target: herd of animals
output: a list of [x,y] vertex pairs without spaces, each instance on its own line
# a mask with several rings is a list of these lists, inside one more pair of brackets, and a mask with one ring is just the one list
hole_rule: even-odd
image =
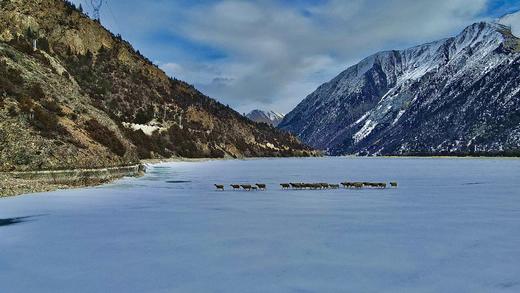
[[[281,183],[280,185],[283,190],[312,190],[335,189],[339,189],[341,184],[317,183]],[[376,183],[372,182],[342,182],[341,185],[344,188],[350,188],[359,189],[368,187],[369,188],[373,188],[384,189],[388,187],[387,183],[383,183],[379,182]],[[231,184],[230,186],[233,190],[237,190],[254,191],[258,190],[262,191],[267,189],[267,185],[258,183],[254,185],[248,184]],[[225,185],[215,184],[217,191],[225,191]],[[392,187],[397,188],[397,182],[391,182],[388,184]]]

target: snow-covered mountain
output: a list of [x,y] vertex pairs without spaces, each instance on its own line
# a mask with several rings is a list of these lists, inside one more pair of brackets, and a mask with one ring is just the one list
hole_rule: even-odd
[[378,53],[349,68],[305,98],[299,105],[284,118],[279,127],[298,135],[306,144],[326,150],[331,154],[369,154],[384,155],[461,153],[518,153],[520,146],[520,40],[512,34],[509,27],[494,23],[481,22],[469,26],[457,36],[399,51],[387,51]]
[[261,122],[269,124],[275,127],[283,120],[284,116],[283,114],[270,110],[269,111],[261,110],[256,109],[247,114],[246,117],[253,121],[257,122]]

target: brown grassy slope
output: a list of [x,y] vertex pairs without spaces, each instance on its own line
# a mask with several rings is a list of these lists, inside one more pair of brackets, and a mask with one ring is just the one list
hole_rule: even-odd
[[[0,43],[0,86],[2,90],[0,108],[0,171],[20,170],[56,169],[83,167],[88,168],[131,164],[138,161],[136,147],[125,138],[118,125],[107,114],[91,105],[88,98],[74,81],[58,73],[58,69],[47,67],[49,62],[43,54],[26,55],[10,46]],[[97,128],[88,127],[90,121],[98,121]],[[105,133],[105,138],[95,134],[100,132]]]
[[[5,71],[0,77],[0,115],[2,119],[0,126],[0,169],[17,169],[87,167],[127,164],[141,158],[178,156],[193,157],[313,155],[311,151],[293,137],[266,125],[253,123],[231,109],[205,96],[188,84],[172,79],[136,51],[127,43],[61,0],[0,0],[0,70]],[[123,122],[157,125],[159,130],[150,135],[124,127]],[[33,52],[30,47],[31,40],[38,38],[38,52]],[[22,158],[13,158],[12,152],[23,153]]]

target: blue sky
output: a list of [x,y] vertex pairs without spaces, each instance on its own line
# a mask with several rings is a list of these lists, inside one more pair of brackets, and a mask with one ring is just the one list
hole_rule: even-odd
[[[287,112],[317,87],[364,57],[381,50],[402,48],[454,35],[471,23],[482,20],[488,21],[520,9],[520,0],[392,0],[253,0],[249,1],[231,0],[162,0],[150,1],[122,0],[106,0],[102,10],[102,23],[113,32],[120,34],[170,75],[193,84],[204,93],[243,112],[258,108]],[[82,4],[84,9],[91,14],[90,0],[73,0],[77,4]],[[519,18],[515,13],[508,21],[515,24]]]

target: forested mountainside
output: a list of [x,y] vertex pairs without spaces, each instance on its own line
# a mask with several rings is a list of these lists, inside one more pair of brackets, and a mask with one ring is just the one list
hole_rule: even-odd
[[[0,171],[117,166],[136,162],[142,158],[154,158],[178,156],[188,157],[295,156],[314,155],[313,151],[303,145],[293,136],[269,126],[252,122],[230,108],[204,95],[184,82],[170,78],[119,36],[114,35],[70,4],[61,0],[0,0]],[[38,48],[33,50],[33,40]]]
[[399,51],[387,51],[378,53],[349,68],[329,82],[322,85],[287,115],[278,127],[292,132],[309,145],[325,150],[330,154],[393,155],[520,155],[520,40],[512,34],[510,28],[499,24],[482,22],[471,25],[457,36]]

